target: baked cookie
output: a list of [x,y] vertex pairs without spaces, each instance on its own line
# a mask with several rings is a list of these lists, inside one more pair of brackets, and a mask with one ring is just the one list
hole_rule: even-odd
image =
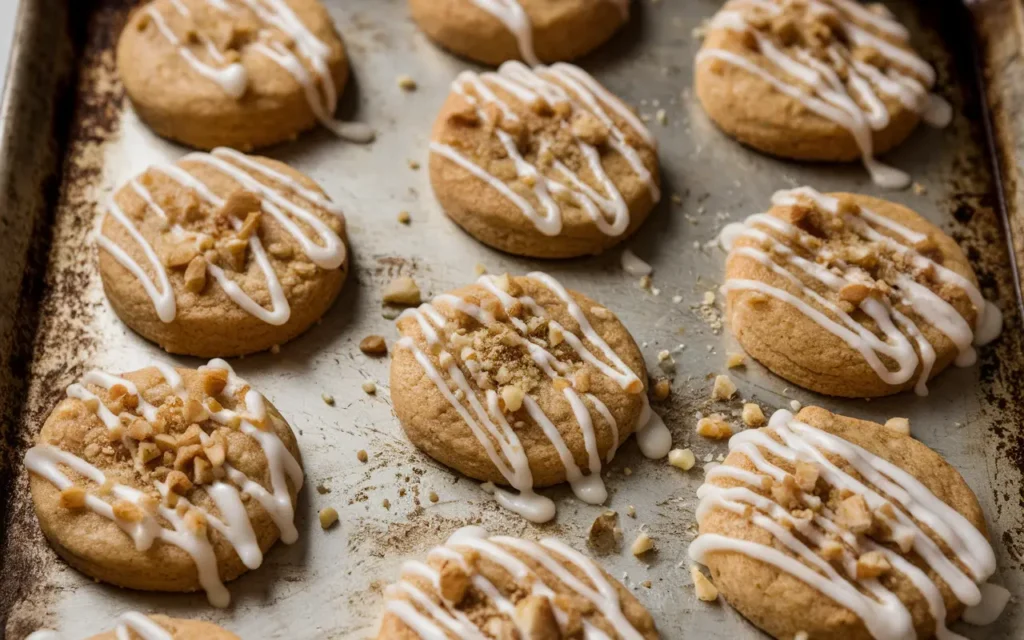
[[[240,640],[237,636],[209,622],[171,618],[167,616],[156,614],[148,616],[135,612],[127,612],[118,617],[115,630],[91,636],[86,640],[124,640],[134,638],[145,640]],[[28,636],[27,640],[61,640],[64,636],[52,631],[38,631]]]
[[[524,277],[484,276],[475,284],[443,295],[400,316],[397,323],[402,336],[394,352],[391,367],[391,392],[394,409],[410,440],[430,456],[468,476],[483,481],[501,505],[533,521],[541,523],[555,517],[554,502],[534,492],[534,488],[568,482],[579,499],[601,505],[608,497],[600,471],[628,436],[637,430],[640,447],[649,457],[663,458],[671,447],[671,437],[662,421],[651,411],[645,393],[647,378],[643,359],[631,335],[612,312],[582,294],[568,291],[547,274],[533,273]],[[492,484],[512,486],[516,493],[496,488]]]
[[430,177],[435,194],[447,215],[478,240],[503,251],[528,257],[559,258],[595,254],[625,239],[640,226],[660,197],[657,153],[655,139],[628,107],[580,68],[564,63],[531,69],[518,62],[508,62],[496,72],[478,74],[467,71],[458,76],[436,122],[431,137]]
[[77,569],[98,580],[128,588],[152,591],[185,592],[203,589],[212,605],[226,607],[231,597],[223,583],[261,565],[264,553],[279,539],[291,545],[298,537],[294,522],[294,503],[304,479],[295,435],[276,409],[219,359],[197,369],[176,369],[163,363],[119,376],[95,370],[67,389],[68,397],[53,410],[40,431],[37,444],[24,455],[35,509],[43,533],[60,556]]
[[203,150],[223,146],[247,150],[289,140],[318,122],[341,136],[357,142],[372,141],[374,132],[366,125],[337,122],[332,116],[348,76],[348,63],[342,43],[325,8],[316,0],[152,0],[132,12],[117,45],[117,67],[127,94],[140,117],[159,135]]
[[700,534],[689,547],[690,558],[708,566],[717,588],[727,601],[754,624],[776,638],[835,639],[956,637],[945,626],[963,614],[967,621],[981,622],[982,614],[998,614],[1009,595],[1003,588],[985,583],[997,566],[978,501],[961,476],[936,453],[916,440],[875,423],[835,415],[817,407],[804,408],[795,418],[789,411],[777,411],[766,428],[742,432],[731,439],[725,464],[711,468],[698,494],[701,500],[697,512]]
[[531,65],[550,62],[571,60],[583,56],[608,40],[629,18],[629,0],[408,0],[412,16],[421,29],[436,43],[458,55],[494,66],[510,60],[522,60]]
[[873,159],[904,141],[921,120],[940,128],[949,124],[953,112],[948,102],[930,92],[936,81],[935,71],[910,47],[908,31],[880,4],[862,5],[854,0],[730,0],[712,20],[697,59],[695,78],[697,96],[711,119],[730,136],[762,152],[791,159],[814,161],[847,161],[861,159],[877,184],[898,189],[911,183],[908,175]]
[[445,545],[431,550],[426,562],[410,561],[403,564],[401,580],[385,589],[386,605],[378,640],[415,640],[421,638],[610,638],[638,640],[654,640],[660,637],[650,614],[626,588],[605,572],[594,561],[554,538],[535,542],[504,536],[489,537],[480,527],[467,527],[456,532]]
[[110,200],[97,240],[100,249],[99,266],[105,292],[115,311],[128,326],[170,352],[206,357],[226,357],[261,351],[290,340],[305,331],[331,306],[346,278],[348,267],[344,215],[311,179],[280,162],[221,148],[210,153],[191,153],[173,165],[154,166],[119,189]]
[[775,194],[771,211],[725,227],[720,238],[728,253],[725,285],[728,325],[745,350],[774,373],[802,387],[828,395],[848,397],[885,396],[912,388],[920,395],[927,395],[927,381],[952,363],[968,367],[976,361],[975,347],[995,339],[1002,327],[1001,311],[983,298],[971,266],[955,241],[911,210],[887,201],[855,194],[822,194],[805,187]]

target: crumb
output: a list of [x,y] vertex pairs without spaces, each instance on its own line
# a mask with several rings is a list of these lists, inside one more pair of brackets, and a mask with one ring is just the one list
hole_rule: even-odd
[[474,268],[474,272],[477,277],[481,276],[487,273],[487,267],[481,263],[477,263]]
[[791,408],[793,412],[799,412],[802,407],[801,403],[797,400],[793,400],[789,403]]
[[392,304],[404,306],[415,306],[421,304],[421,293],[419,288],[415,281],[409,276],[400,276],[387,284],[383,291],[383,302],[387,304]]
[[375,382],[371,380],[367,380],[362,383],[361,387],[364,392],[371,395],[375,394],[377,390],[377,387]]
[[276,344],[275,344],[271,346],[270,351],[272,354],[276,355],[280,353],[280,345]]
[[694,583],[695,592],[699,600],[706,602],[712,602],[718,599],[718,590],[715,586],[700,570],[695,564],[690,567],[691,577]]
[[391,505],[390,501],[386,498],[382,500],[382,505],[386,510],[390,510]]
[[397,218],[398,222],[405,225],[409,225],[411,222],[411,217],[408,211],[403,210],[398,213]]
[[675,361],[671,353],[667,350],[662,350],[657,355],[659,366],[664,372],[671,373],[675,371],[676,365]]
[[631,546],[631,553],[635,556],[639,556],[648,552],[654,548],[654,541],[647,533],[641,532],[634,541]]
[[434,491],[430,491],[428,497],[428,498],[432,503],[436,503],[440,500],[438,494]]
[[418,170],[421,166],[419,162],[411,159],[407,161],[408,163],[409,168],[413,170]]
[[640,584],[642,587],[650,589],[652,586],[652,584],[650,580],[646,580]]
[[667,125],[667,115],[665,109],[660,109],[656,112],[655,117],[658,123],[663,126]]
[[903,418],[895,417],[897,418],[892,418],[886,421],[884,426],[897,432],[906,435],[910,435],[910,422],[907,418]]
[[713,414],[713,415],[699,419],[697,425],[696,430],[698,434],[704,437],[717,440],[728,438],[733,434],[732,428],[725,420],[721,414]]
[[322,529],[327,530],[337,522],[339,517],[338,513],[334,507],[327,507],[319,511],[319,519]]
[[364,450],[359,450],[357,453],[357,459],[362,463],[366,463],[368,460],[368,455],[366,451]]
[[743,405],[742,414],[742,420],[745,425],[749,427],[758,427],[762,426],[766,423],[766,419],[759,405],[752,403],[747,403]]
[[607,510],[600,515],[593,521],[588,533],[588,545],[600,555],[606,555],[618,551],[621,547],[623,535],[622,530],[618,527],[616,511]]
[[712,392],[712,399],[718,401],[725,401],[730,399],[735,395],[737,388],[729,376],[724,374],[716,376]]
[[628,477],[632,475],[633,471],[630,467],[625,467],[624,470],[624,475]]
[[635,505],[628,505],[626,511],[627,516],[634,518],[636,517],[636,510],[634,506]]
[[702,303],[704,305],[713,305],[716,299],[714,292],[708,291],[703,294]]
[[678,206],[678,205],[682,205],[683,201],[682,197],[677,193],[673,193],[671,197],[671,199],[672,203]]
[[321,396],[324,403],[330,406],[335,406],[335,398],[331,395],[325,392]]
[[370,355],[382,355],[387,353],[387,347],[385,339],[379,335],[370,335],[361,340],[359,344],[359,349],[364,353]]
[[689,449],[674,449],[668,453],[668,460],[669,464],[684,471],[687,471],[694,467],[696,461],[693,452]]
[[671,394],[671,384],[669,380],[665,379],[660,379],[655,383],[653,396],[656,401],[663,401],[668,399]]
[[912,186],[913,192],[917,195],[922,195],[927,192],[927,188],[920,183],[914,182]]
[[402,90],[407,91],[415,91],[417,88],[417,84],[415,80],[411,77],[407,75],[399,75],[396,80],[397,84]]
[[316,487],[318,494],[323,495],[327,494],[331,492],[330,488],[322,483],[318,483]]
[[736,368],[745,365],[745,356],[743,353],[731,352],[727,352],[727,368]]

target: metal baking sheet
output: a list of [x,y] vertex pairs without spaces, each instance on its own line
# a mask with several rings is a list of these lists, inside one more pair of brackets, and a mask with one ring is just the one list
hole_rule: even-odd
[[[404,0],[326,0],[352,58],[354,77],[342,100],[341,115],[373,124],[380,136],[370,147],[347,144],[320,130],[266,152],[317,179],[347,213],[353,258],[352,278],[321,324],[280,350],[234,361],[235,368],[276,403],[298,434],[308,480],[298,507],[299,543],[274,547],[261,568],[231,583],[233,608],[211,609],[203,595],[145,594],[98,584],[63,564],[44,542],[32,512],[20,456],[65,388],[91,366],[127,371],[164,355],[123,326],[104,299],[96,270],[93,234],[104,195],[152,162],[177,159],[185,150],[154,137],[128,109],[112,65],[112,48],[131,3],[121,0],[23,2],[2,122],[0,241],[0,408],[3,412],[0,636],[18,640],[40,626],[69,630],[75,638],[108,628],[115,614],[127,609],[214,620],[245,638],[372,638],[385,587],[405,559],[420,555],[469,522],[528,537],[555,535],[583,549],[588,526],[603,509],[578,502],[567,489],[548,490],[560,507],[556,522],[538,527],[498,508],[474,481],[461,478],[419,453],[405,440],[389,404],[387,359],[366,358],[356,346],[368,334],[396,335],[380,304],[380,287],[398,273],[412,275],[427,292],[438,293],[472,280],[478,262],[493,272],[543,270],[614,308],[641,344],[651,372],[657,372],[657,351],[675,348],[678,367],[671,403],[660,408],[679,447],[692,447],[702,465],[727,449],[693,434],[696,412],[709,410],[710,377],[725,370],[726,351],[736,348],[716,311],[699,307],[704,294],[720,286],[724,255],[711,244],[722,224],[763,209],[774,190],[802,184],[881,195],[909,205],[953,234],[972,257],[987,295],[998,300],[1007,317],[1006,331],[973,368],[948,371],[933,382],[928,399],[907,394],[870,402],[829,400],[791,387],[754,364],[732,372],[742,397],[772,407],[814,403],[862,418],[909,417],[915,434],[958,468],[982,500],[1001,565],[995,580],[1024,596],[1024,454],[1021,337],[1017,287],[1007,237],[1018,215],[1003,191],[1017,166],[1012,144],[991,145],[1021,119],[997,99],[1021,89],[998,63],[1003,30],[1014,31],[1013,20],[985,20],[985,58],[977,58],[967,10],[952,2],[922,3],[900,0],[887,3],[914,30],[916,42],[939,70],[940,88],[959,114],[947,130],[921,129],[886,161],[912,172],[918,188],[896,193],[878,191],[860,166],[810,166],[777,161],[742,148],[719,133],[704,116],[690,91],[698,28],[720,5],[716,0],[635,1],[633,20],[612,42],[581,64],[649,117],[664,108],[667,123],[650,125],[659,141],[666,197],[628,246],[655,267],[654,292],[643,291],[619,266],[619,250],[588,259],[542,263],[499,254],[473,241],[445,218],[432,198],[426,170],[409,168],[410,159],[426,166],[429,129],[454,75],[468,65],[427,43],[407,16]],[[657,551],[638,561],[626,551],[601,559],[653,613],[664,638],[757,638],[763,636],[727,606],[697,602],[686,570],[701,466],[688,473],[643,458],[631,441],[608,468],[609,507],[619,512],[627,543],[643,528],[656,540]],[[993,627],[957,629],[974,639],[1024,637],[1024,613],[1013,605]],[[321,532],[315,513],[327,505],[340,511],[340,526]],[[398,75],[411,75],[420,88],[408,94],[395,85]],[[375,379],[379,392],[369,397],[359,387]],[[411,212],[411,227],[396,222],[400,210]],[[978,79],[987,68],[988,101]],[[335,407],[321,401],[321,392],[335,396]],[[365,465],[355,458],[361,448],[371,456]],[[1013,0],[996,0],[985,4],[1015,7]]]

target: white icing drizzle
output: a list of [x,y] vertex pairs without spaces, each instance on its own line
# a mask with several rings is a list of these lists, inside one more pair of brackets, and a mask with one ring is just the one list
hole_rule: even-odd
[[[735,552],[768,563],[811,586],[861,618],[872,637],[882,640],[910,640],[916,637],[910,613],[904,604],[877,580],[856,578],[856,552],[880,551],[895,570],[907,577],[926,600],[940,640],[963,639],[946,627],[946,611],[940,587],[925,572],[893,550],[840,528],[834,521],[834,514],[813,495],[800,493],[799,498],[807,508],[819,510],[810,520],[796,518],[771,498],[760,494],[766,476],[780,481],[788,474],[765,457],[764,452],[793,463],[798,461],[813,464],[830,487],[862,496],[875,515],[884,518],[895,535],[911,543],[911,548],[972,612],[991,598],[988,612],[1002,604],[998,587],[983,584],[996,571],[995,555],[986,537],[962,515],[930,492],[926,486],[901,468],[841,438],[796,420],[791,412],[781,410],[774,413],[767,428],[739,433],[729,440],[730,452],[741,453],[756,467],[756,472],[725,466],[713,467],[699,491],[698,524],[715,509],[725,509],[740,515],[749,513],[753,524],[771,533],[778,543],[775,547],[713,533],[701,533],[688,548],[691,559],[706,564],[708,553]],[[817,552],[832,537],[846,544],[837,566],[827,563]],[[825,454],[840,457],[856,471],[856,478],[835,464]],[[923,524],[950,550],[955,564],[917,522]],[[728,488],[714,482],[721,478],[740,483]],[[890,508],[896,517],[883,516]]]
[[[257,41],[251,45],[251,50],[260,53],[280,66],[302,87],[308,104],[318,121],[339,136],[354,142],[371,142],[375,136],[373,129],[364,124],[337,121],[333,116],[338,97],[328,62],[331,50],[329,45],[316,37],[288,5],[285,0],[231,0],[247,7],[265,25],[257,33]],[[230,97],[240,99],[245,95],[249,82],[248,73],[241,63],[235,62],[222,66],[226,60],[224,55],[208,37],[195,30],[196,38],[214,64],[205,63],[177,36],[154,6],[150,5],[146,11],[161,34],[194,71],[217,84]],[[184,19],[192,20],[191,14],[182,0],[174,0],[170,3]],[[294,44],[294,48],[285,46],[273,38],[270,28],[283,32]],[[209,5],[221,11],[234,10],[227,0],[203,0]]]
[[[226,479],[217,479],[203,488],[218,508],[219,517],[179,497],[176,508],[170,508],[162,502],[154,508],[146,503],[146,494],[124,484],[112,483],[110,494],[113,499],[127,501],[139,507],[144,515],[140,521],[132,522],[116,517],[112,504],[95,493],[86,493],[85,507],[118,525],[133,541],[138,550],[145,551],[157,540],[176,546],[190,555],[196,565],[199,581],[213,607],[227,607],[231,597],[219,576],[214,548],[205,531],[192,531],[182,514],[191,509],[201,512],[209,527],[219,532],[232,546],[247,569],[256,569],[261,565],[263,556],[242,499],[243,494],[255,500],[265,509],[279,529],[281,540],[287,544],[295,542],[298,536],[294,523],[294,506],[288,486],[288,480],[298,489],[304,484],[301,466],[273,431],[264,431],[252,423],[265,421],[267,415],[263,397],[237,376],[225,360],[215,359],[198,370],[219,369],[229,373],[223,395],[234,396],[246,387],[243,412],[224,408],[210,414],[210,420],[222,425],[238,424],[241,432],[255,439],[262,449],[268,465],[271,487],[269,491],[226,462],[223,466]],[[37,445],[27,451],[24,462],[27,469],[62,490],[75,484],[60,468],[65,466],[100,487],[108,481],[101,470],[81,458],[52,445]],[[94,398],[98,403],[97,416],[110,430],[122,423],[86,385],[108,389],[118,384],[124,386],[129,394],[138,398],[138,413],[149,422],[156,419],[156,408],[145,400],[132,381],[94,369],[80,383],[69,386],[67,396],[86,401]],[[171,366],[155,365],[174,394],[184,400],[189,397],[179,374]],[[138,443],[125,433],[120,440],[134,458]],[[154,486],[163,497],[170,491],[164,482],[155,482]],[[205,431],[201,436],[204,444],[210,440]],[[158,518],[166,520],[171,527],[164,527]]]
[[[577,112],[587,112],[609,129],[608,147],[623,157],[637,176],[647,187],[654,201],[661,199],[657,182],[634,147],[629,144],[627,135],[616,123],[616,119],[625,121],[633,132],[653,148],[655,140],[640,120],[619,100],[582,69],[566,63],[530,68],[516,60],[502,64],[498,71],[479,74],[468,71],[460,73],[451,88],[474,107],[481,122],[487,123],[489,117],[485,106],[494,105],[501,111],[503,122],[516,122],[520,120],[506,100],[494,90],[500,90],[527,105],[545,103],[553,107],[564,103]],[[457,164],[506,197],[545,235],[556,236],[563,230],[563,213],[559,197],[570,199],[586,213],[603,234],[619,237],[629,228],[630,212],[622,194],[604,168],[598,149],[573,135],[573,140],[599,188],[593,186],[556,158],[552,164],[554,176],[545,175],[543,167],[530,162],[520,152],[512,135],[495,125],[494,132],[513,161],[517,177],[534,180],[533,192],[543,211],[539,211],[532,203],[511,189],[504,181],[473,162],[454,147],[435,141],[430,143],[430,151]],[[571,127],[563,122],[566,132],[571,133]],[[542,144],[542,155],[548,146]]]
[[[347,253],[343,240],[315,214],[313,207],[325,209],[340,217],[341,210],[325,197],[306,187],[293,178],[265,166],[239,152],[219,147],[211,153],[190,153],[183,159],[208,165],[231,178],[243,189],[260,197],[262,212],[274,218],[299,244],[303,253],[317,266],[326,270],[339,268],[345,261]],[[151,244],[112,198],[108,201],[108,211],[142,249],[159,284],[122,248],[101,233],[97,235],[97,244],[137,278],[152,301],[161,321],[169,324],[176,318],[176,303],[167,272]],[[290,319],[290,306],[282,286],[257,233],[253,233],[248,240],[248,248],[265,278],[272,308],[267,309],[254,300],[220,266],[207,262],[206,269],[230,299],[250,314],[269,324],[282,325]],[[206,204],[222,207],[226,201],[197,178],[177,165],[161,165],[152,168],[187,189],[193,190]],[[136,178],[127,184],[147,203],[146,212],[154,214],[167,225],[169,218],[146,187]],[[193,238],[198,245],[207,235],[188,231],[175,222],[169,225],[170,232],[178,237]],[[312,228],[317,240],[308,237],[296,220]],[[253,174],[259,174],[274,181],[277,185],[258,180]],[[231,222],[237,230],[242,227],[243,221],[232,217]],[[305,204],[296,204],[296,198]]]
[[[783,13],[782,7],[770,0],[732,0],[712,20],[712,28],[751,33],[769,66],[765,67],[740,54],[720,48],[702,49],[696,61],[718,60],[740,68],[770,84],[773,88],[802,104],[807,109],[847,130],[860,148],[864,164],[876,183],[886,188],[904,188],[911,182],[908,174],[878,162],[874,157],[873,132],[885,129],[890,123],[890,115],[881,97],[895,98],[906,108],[919,114],[928,125],[942,128],[952,120],[952,108],[943,98],[929,92],[937,80],[933,68],[912,51],[876,35],[864,27],[880,31],[904,45],[909,37],[906,29],[889,15],[875,14],[851,0],[810,0],[809,6],[815,13],[835,16],[844,35],[855,46],[870,46],[888,61],[889,67],[884,74],[878,67],[855,59],[847,47],[837,42],[828,45],[829,64],[817,59],[806,49],[797,48],[792,56],[774,44],[772,39],[750,25],[743,10],[756,9],[773,16]],[[847,69],[848,79],[845,84],[835,70],[839,65]],[[810,94],[800,85],[810,86]]]
[[[617,590],[597,564],[579,552],[551,537],[536,543],[517,538],[502,536],[489,537],[486,531],[478,527],[466,527],[455,532],[444,546],[436,548],[428,554],[428,559],[455,561],[470,577],[472,586],[500,612],[508,617],[525,638],[528,629],[520,627],[515,615],[515,606],[494,583],[472,569],[463,555],[463,551],[471,551],[499,566],[534,595],[548,599],[560,627],[565,628],[569,616],[555,601],[556,585],[545,582],[543,577],[517,556],[523,556],[538,564],[557,579],[563,589],[567,588],[581,598],[589,602],[623,640],[642,640],[643,636],[624,615]],[[419,578],[430,583],[434,591],[440,594],[440,575],[437,569],[425,563],[412,561],[402,566],[403,580],[389,587],[385,593],[387,600],[385,611],[395,616],[424,640],[446,640],[453,635],[459,640],[483,640],[489,636],[453,604],[440,597],[440,605],[407,578]],[[608,635],[584,617],[584,639],[589,640],[610,640]],[[567,563],[587,577],[584,581],[567,569]]]
[[[796,273],[809,276],[831,291],[838,291],[848,284],[863,282],[867,275],[858,267],[834,260],[834,269],[797,255],[795,246],[819,256],[824,255],[811,247],[809,235],[787,221],[765,214],[755,214],[743,222],[726,225],[720,236],[721,245],[733,255],[753,259],[792,285],[784,289],[756,280],[729,278],[722,288],[723,293],[734,291],[756,291],[787,303],[860,353],[880,379],[891,385],[902,385],[919,371],[915,391],[920,395],[927,395],[927,383],[936,357],[934,349],[911,318],[899,311],[891,301],[868,296],[858,307],[874,322],[886,337],[880,338],[837,305],[806,286]],[[973,328],[953,306],[931,290],[907,275],[900,276],[894,284],[895,300],[949,338],[958,348],[957,366],[972,366],[976,361],[975,346],[981,346],[997,337],[1002,328],[1002,314],[994,304],[986,300],[976,286],[966,278],[916,251],[912,245],[928,237],[862,206],[856,214],[840,213],[838,200],[807,187],[775,193],[772,200],[774,205],[789,205],[810,201],[821,211],[841,217],[846,226],[866,241],[877,242],[906,257],[915,268],[933,273],[938,283],[952,285],[962,290],[976,309],[977,319]],[[761,246],[734,246],[739,238],[753,239]],[[879,356],[885,356],[896,363],[898,369],[890,371]],[[776,239],[781,235],[787,242]]]
[[[489,13],[503,23],[516,39],[522,60],[531,66],[542,64],[534,49],[532,24],[528,15],[518,0],[470,0],[473,4]],[[605,0],[618,8],[622,14],[625,21],[629,19],[629,0]]]
[[[517,493],[485,485],[502,506],[534,522],[547,522],[555,516],[555,506],[551,500],[536,493],[527,455],[516,433],[500,409],[497,391],[485,390],[481,400],[458,364],[462,355],[448,353],[449,342],[442,332],[448,318],[437,305],[469,315],[485,326],[497,321],[489,311],[456,296],[445,294],[418,308],[408,310],[398,319],[415,319],[429,348],[422,350],[411,336],[405,336],[396,344],[410,351],[429,378],[470,429],[504,479]],[[591,409],[610,432],[613,443],[606,456],[608,462],[614,456],[619,440],[619,428],[610,411],[595,395],[575,390],[569,363],[559,360],[546,348],[528,339],[528,326],[523,320],[510,313],[509,318],[518,333],[510,334],[552,382],[559,380],[567,384],[562,392],[581,431],[587,453],[587,475],[579,468],[558,429],[529,394],[523,400],[523,408],[552,444],[565,468],[567,480],[578,498],[590,504],[602,504],[607,498],[607,492],[600,474],[603,462],[598,451],[596,427]],[[640,394],[644,404],[638,423],[637,438],[643,453],[652,458],[665,457],[671,447],[671,435],[661,419],[650,409],[642,382],[591,326],[582,310],[560,283],[546,274],[535,272],[528,275],[556,295],[579,326],[585,342],[554,320],[530,297],[514,297],[502,290],[493,276],[483,276],[477,281],[499,300],[507,312],[520,305],[535,316],[546,319],[580,358],[629,393]],[[440,361],[451,359],[445,371],[439,371],[427,354],[436,353]],[[474,374],[474,360],[463,363]]]
[[[150,618],[140,613],[129,611],[118,616],[114,632],[117,640],[132,640],[136,637],[146,640],[174,640],[172,635]],[[49,630],[39,630],[29,635],[25,640],[61,640],[62,636],[57,632]]]

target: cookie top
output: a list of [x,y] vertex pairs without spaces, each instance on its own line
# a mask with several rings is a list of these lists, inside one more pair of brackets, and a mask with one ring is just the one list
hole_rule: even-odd
[[173,165],[153,166],[120,188],[110,201],[97,240],[100,250],[99,265],[105,291],[118,316],[133,329],[170,352],[206,357],[225,357],[261,351],[283,343],[305,331],[328,309],[340,290],[348,271],[344,216],[313,180],[280,162],[221,148],[210,154],[193,152]]
[[632,337],[611,311],[579,293],[569,291],[547,274],[533,273],[525,277],[484,276],[475,284],[443,295],[399,317],[398,327],[403,336],[394,352],[391,369],[391,392],[394,409],[411,441],[430,456],[472,478],[515,488],[516,494],[487,485],[501,505],[539,523],[549,520],[556,514],[553,502],[534,493],[534,489],[568,481],[577,497],[591,504],[602,504],[608,496],[599,472],[627,437],[636,430],[641,449],[652,458],[666,456],[672,442],[665,426],[649,408],[645,390],[647,378],[643,359]]
[[508,62],[495,73],[464,72],[458,76],[434,126],[431,141],[430,173],[434,192],[448,216],[483,243],[517,255],[550,258],[595,254],[625,239],[638,228],[660,197],[657,151],[651,134],[627,106],[581,69],[565,63],[531,69],[518,62]]
[[707,113],[726,133],[765,153],[798,160],[843,161],[862,159],[877,184],[897,188],[909,185],[910,176],[873,159],[902,142],[921,120],[940,128],[950,122],[953,110],[945,100],[929,93],[937,78],[933,69],[910,47],[908,31],[880,4],[865,6],[853,0],[732,0],[713,18],[698,57],[695,78],[697,94]]
[[35,445],[25,455],[33,500],[41,529],[56,551],[71,565],[96,579],[127,588],[172,592],[204,589],[212,605],[226,607],[231,597],[223,583],[261,565],[263,553],[279,539],[289,544],[297,540],[293,504],[304,480],[295,435],[276,409],[219,359],[197,370],[178,369],[162,364],[119,376],[95,370],[67,389],[67,396],[46,419]]
[[414,640],[420,638],[607,638],[617,640],[656,640],[659,636],[651,616],[627,589],[605,572],[594,561],[552,537],[536,542],[505,536],[488,537],[487,532],[476,526],[457,531],[445,545],[431,550],[426,562],[410,561],[403,564],[401,580],[387,588],[385,610],[379,640]]
[[772,210],[724,228],[721,242],[729,252],[726,268],[727,315],[731,330],[748,353],[778,375],[805,388],[824,394],[847,397],[871,397],[888,395],[912,388],[920,395],[927,395],[927,381],[952,363],[968,367],[977,360],[974,347],[995,339],[1002,327],[1001,311],[982,297],[971,266],[953,239],[912,211],[900,205],[867,196],[840,193],[824,195],[806,187],[774,194]]
[[698,495],[701,500],[697,513],[701,534],[690,544],[690,557],[709,567],[716,585],[726,600],[752,622],[776,638],[812,637],[837,639],[868,638],[881,639],[951,637],[945,627],[968,607],[987,606],[981,594],[995,595],[1000,588],[984,584],[996,569],[994,553],[987,539],[983,515],[976,498],[961,476],[936,453],[914,439],[878,424],[836,415],[812,406],[796,415],[778,410],[766,428],[742,432],[731,438],[725,463],[710,469]]
[[[158,614],[147,616],[137,612],[127,612],[118,617],[115,630],[92,636],[86,640],[123,640],[131,638],[139,638],[143,640],[239,640],[238,636],[225,630],[214,624],[205,621],[178,619]],[[62,636],[53,632],[43,631],[29,636],[26,640],[59,640]]]
[[485,64],[496,65],[506,61],[520,59],[531,65],[550,62],[571,60],[583,56],[609,39],[629,18],[629,0],[410,0],[409,5],[413,18],[424,32],[439,45],[457,54]]
[[204,150],[223,145],[246,150],[285,141],[319,122],[336,133],[356,141],[369,141],[374,136],[367,126],[337,122],[332,116],[348,75],[348,64],[342,43],[325,8],[317,0],[153,0],[133,11],[117,45],[117,66],[126,91],[139,115],[160,135]]

